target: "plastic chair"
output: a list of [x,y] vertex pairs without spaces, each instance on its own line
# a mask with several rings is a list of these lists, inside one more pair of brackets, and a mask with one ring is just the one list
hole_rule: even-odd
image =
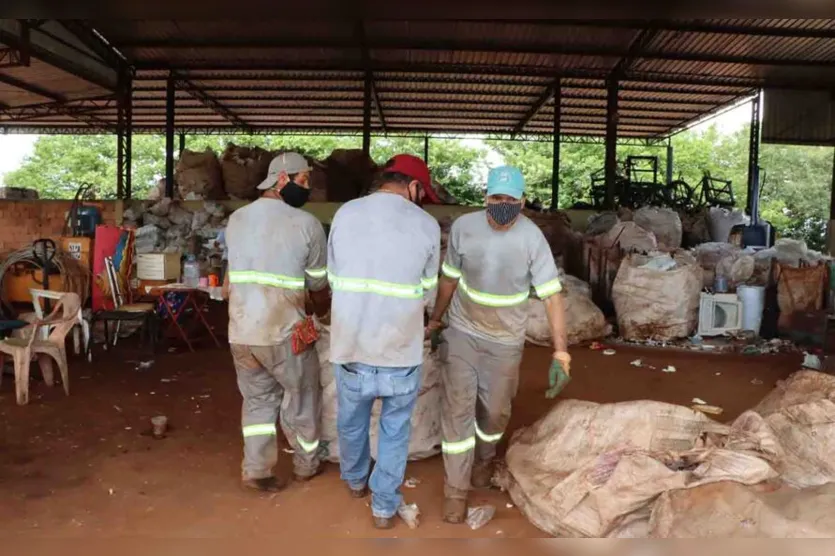
[[[90,361],[89,345],[90,341],[90,326],[83,314],[83,309],[79,307],[76,323],[78,327],[73,326],[73,341],[75,355],[86,354]],[[26,313],[20,316],[21,319],[31,323],[36,321],[44,319],[42,299],[56,300],[60,300],[64,293],[53,291],[34,289],[30,289],[30,293],[33,299],[34,313]],[[42,328],[40,332],[43,340],[46,340],[49,335],[49,328]],[[83,341],[83,353],[82,350],[82,339]],[[80,330],[81,336],[78,335]]]
[[[76,293],[64,293],[53,311],[46,320],[36,322],[19,332],[18,336],[0,341],[0,354],[8,354],[14,358],[16,395],[18,405],[27,405],[28,399],[30,365],[33,357],[37,358],[46,384],[50,387],[54,386],[53,360],[57,361],[65,393],[69,396],[69,381],[67,356],[65,344],[67,335],[77,323],[77,315],[80,308],[80,299]],[[44,327],[51,330],[47,339],[39,339],[39,330]]]

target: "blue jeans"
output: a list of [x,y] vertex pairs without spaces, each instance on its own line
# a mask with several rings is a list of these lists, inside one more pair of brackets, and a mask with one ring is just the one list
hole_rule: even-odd
[[[337,380],[338,406],[337,420],[342,478],[352,490],[359,490],[368,485],[372,492],[372,512],[374,517],[391,518],[396,514],[402,501],[400,490],[405,475],[411,429],[411,417],[420,389],[422,373],[421,366],[406,368],[374,367],[362,364],[334,364],[334,372]],[[380,416],[377,460],[369,481],[371,459],[369,433],[372,406],[377,398],[382,399],[382,411]]]

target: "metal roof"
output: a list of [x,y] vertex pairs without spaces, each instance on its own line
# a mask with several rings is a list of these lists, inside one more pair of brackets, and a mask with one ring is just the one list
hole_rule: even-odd
[[[175,124],[179,131],[314,132],[362,130],[367,79],[371,94],[373,133],[430,132],[543,135],[553,134],[555,86],[560,78],[562,134],[605,136],[608,79],[619,79],[618,135],[622,137],[661,138],[762,88],[825,90],[835,88],[835,19],[508,20],[308,20],[285,34],[282,19],[224,20],[220,21],[96,19],[92,20],[51,20],[29,25],[32,42],[49,40],[45,30],[76,48],[47,56],[33,48],[30,65],[4,69],[0,58],[0,127],[14,131],[80,132],[117,126],[116,74],[101,76],[125,63],[133,69],[133,123],[135,132],[163,132],[166,121],[166,83],[170,74],[177,80]],[[16,47],[14,33],[0,27],[0,43]],[[86,71],[78,71],[86,56]],[[91,58],[100,66],[90,70]]]

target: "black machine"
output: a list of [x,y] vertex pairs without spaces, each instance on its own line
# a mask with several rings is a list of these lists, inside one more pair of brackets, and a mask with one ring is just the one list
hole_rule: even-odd
[[[34,241],[32,250],[34,263],[42,269],[42,280],[41,284],[44,290],[49,290],[49,279],[50,275],[60,275],[60,270],[53,262],[57,249],[56,243],[51,239],[47,238],[44,238]],[[48,299],[44,299],[44,308],[47,314],[51,311],[50,303]]]
[[769,222],[759,220],[759,203],[761,191],[760,182],[760,168],[757,166],[753,176],[754,183],[751,192],[751,213],[750,217],[751,221],[749,225],[738,225],[733,227],[730,234],[730,242],[738,244],[743,248],[751,247],[758,248],[768,248],[774,245],[775,241],[775,231]]

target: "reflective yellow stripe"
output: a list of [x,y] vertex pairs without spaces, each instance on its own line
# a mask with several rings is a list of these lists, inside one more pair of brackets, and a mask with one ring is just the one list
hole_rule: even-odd
[[495,444],[501,441],[503,437],[503,433],[493,434],[495,435],[489,435],[481,431],[476,423],[476,433],[479,439],[486,443]]
[[277,436],[277,429],[275,424],[260,424],[258,425],[251,425],[243,427],[243,434],[244,438],[248,438],[258,436]]
[[342,278],[330,275],[330,281],[332,289],[339,291],[345,291],[359,293],[371,293],[385,296],[412,299],[421,299],[424,293],[422,285],[407,285],[368,279]]
[[254,284],[294,290],[303,290],[305,286],[305,282],[304,278],[298,278],[275,274],[252,271],[233,271],[229,273],[230,283],[235,284]]
[[319,439],[311,443],[307,442],[301,437],[297,435],[297,441],[301,448],[307,453],[315,453],[318,449],[320,444]]
[[555,279],[540,286],[536,286],[535,288],[537,295],[540,299],[544,299],[562,291],[562,287],[561,283],[559,279]]
[[442,266],[442,271],[444,275],[450,278],[455,279],[460,279],[462,275],[461,271],[444,262]]
[[442,450],[444,454],[457,455],[464,454],[475,449],[476,445],[476,439],[474,436],[465,440],[457,442],[442,442]]
[[320,269],[308,269],[304,272],[312,278],[317,279],[325,278],[327,275],[327,268]]
[[430,290],[436,287],[438,283],[438,277],[432,278],[424,278],[421,280],[422,286],[425,290]]
[[489,294],[475,290],[469,287],[462,277],[459,281],[459,286],[471,300],[478,304],[491,307],[510,307],[518,305],[525,302],[530,297],[530,292],[528,291],[522,293],[509,295],[503,295]]

